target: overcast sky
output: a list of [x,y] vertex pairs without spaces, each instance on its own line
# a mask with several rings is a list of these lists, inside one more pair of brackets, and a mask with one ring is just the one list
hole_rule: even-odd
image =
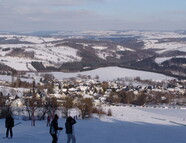
[[0,0],[0,31],[10,31],[14,32],[29,31],[42,31],[65,30],[129,30],[133,29],[140,30],[186,30],[186,0]]

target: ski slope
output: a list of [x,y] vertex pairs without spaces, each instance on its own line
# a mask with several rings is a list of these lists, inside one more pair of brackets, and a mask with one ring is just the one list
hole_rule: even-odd
[[[111,108],[113,115],[112,117],[103,116],[99,117],[94,115],[94,117],[90,119],[82,120],[77,120],[77,124],[74,126],[75,130],[75,135],[78,143],[185,143],[186,139],[185,132],[186,134],[186,126],[176,124],[174,123],[179,123],[186,124],[185,118],[186,114],[185,109],[153,108],[131,107],[105,107],[105,109]],[[4,119],[1,119],[0,122],[0,143],[45,143],[53,141],[49,133],[49,127],[46,127],[46,121],[36,121],[36,127],[30,127],[30,121],[24,121],[13,129],[14,133],[13,139],[2,139],[5,134]],[[64,129],[60,134],[58,143],[68,141]],[[59,126],[64,127],[65,119],[59,118]],[[15,120],[16,123],[21,121],[19,120]]]

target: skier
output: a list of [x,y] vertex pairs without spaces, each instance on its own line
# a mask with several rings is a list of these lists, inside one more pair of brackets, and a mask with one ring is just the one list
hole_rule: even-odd
[[46,124],[47,127],[50,126],[50,116],[48,114],[47,121],[47,126]]
[[10,138],[14,137],[13,136],[12,128],[14,127],[14,120],[12,116],[10,115],[12,114],[8,114],[5,121],[5,127],[7,128],[6,133],[6,138],[8,138],[9,137],[9,133],[10,131]]
[[52,143],[57,143],[58,138],[57,135],[58,130],[62,130],[63,128],[62,127],[58,127],[58,118],[59,118],[57,114],[56,113],[51,123],[50,128],[50,133],[52,137],[53,138]]
[[72,143],[75,143],[76,141],[75,135],[74,131],[73,126],[76,122],[75,119],[74,120],[71,116],[69,117],[68,117],[65,124],[67,137],[67,143],[71,143],[70,142],[72,138]]

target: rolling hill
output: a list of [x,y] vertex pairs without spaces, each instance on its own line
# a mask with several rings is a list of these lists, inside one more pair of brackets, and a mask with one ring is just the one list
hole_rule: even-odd
[[186,78],[186,34],[182,31],[171,32],[149,31],[85,31],[81,32],[55,32],[41,37],[35,36],[31,36],[25,33],[12,33],[0,33],[0,70],[32,71],[63,71],[70,72],[87,70],[109,66],[114,66],[151,71],[182,78]]

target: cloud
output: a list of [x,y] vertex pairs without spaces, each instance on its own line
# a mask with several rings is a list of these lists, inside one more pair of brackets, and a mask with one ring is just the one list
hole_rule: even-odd
[[165,12],[165,14],[174,15],[184,15],[185,16],[186,15],[186,11],[176,10],[174,11],[169,11]]
[[93,29],[146,29],[152,27],[151,29],[159,28],[160,27],[164,28],[169,27],[165,23],[170,23],[168,20],[176,21],[172,23],[171,29],[175,26],[184,27],[184,23],[178,20],[185,20],[184,16],[186,15],[186,12],[179,10],[171,11],[162,10],[155,13],[148,11],[148,10],[141,14],[137,11],[132,8],[127,11],[126,12],[122,5],[121,10],[116,8],[121,6],[116,6],[112,5],[112,2],[118,1],[117,5],[122,3],[120,2],[125,0],[0,0],[0,20],[1,18],[0,26],[0,30],[4,30],[23,31],[32,30],[36,31],[45,30],[61,30],[88,29],[86,30]]
[[0,7],[0,15],[4,15],[5,14],[10,16],[13,15],[25,15],[31,16],[29,15],[34,15],[39,14],[37,15],[48,14],[55,14],[60,10],[64,10],[69,9],[72,11],[80,10],[82,5],[86,6],[89,2],[102,2],[105,0],[1,0]]
[[1,0],[0,2],[1,2],[0,6],[1,4],[6,5],[11,5],[15,7],[24,6],[29,7],[34,6],[38,7],[37,6],[41,7],[48,6],[52,7],[53,6],[75,6],[89,3],[90,2],[102,2],[105,0]]
[[33,22],[41,22],[43,20],[41,18],[37,17],[28,17],[28,19],[27,17],[28,21]]

